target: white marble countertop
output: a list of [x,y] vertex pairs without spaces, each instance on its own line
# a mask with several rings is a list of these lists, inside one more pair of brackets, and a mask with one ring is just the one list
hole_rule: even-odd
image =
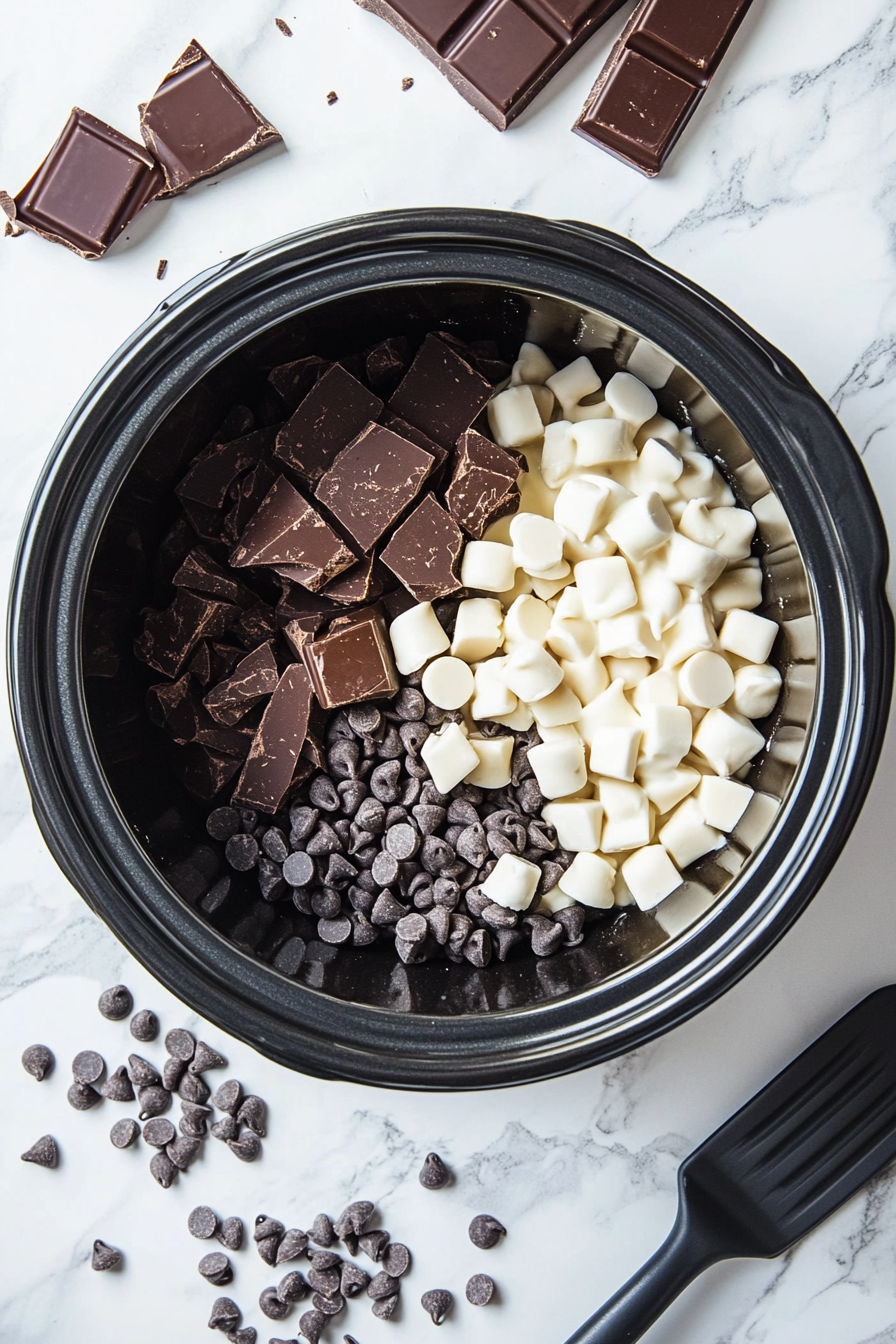
[[[497,135],[399,35],[346,0],[131,0],[7,5],[1,70],[0,185],[15,192],[39,163],[75,103],[136,136],[136,107],[195,35],[283,132],[287,144],[176,201],[149,207],[103,262],[91,264],[29,235],[0,245],[3,490],[0,494],[0,555],[6,582],[26,504],[60,425],[92,375],[167,292],[217,260],[303,226],[363,211],[424,204],[494,206],[591,221],[624,233],[714,292],[794,359],[837,412],[861,453],[893,533],[896,529],[896,22],[888,0],[758,0],[668,170],[649,183],[568,131],[624,15],[597,34],[507,135]],[[200,1202],[251,1221],[260,1210],[299,1226],[364,1194],[376,1201],[392,1234],[411,1242],[416,1258],[401,1319],[386,1325],[356,1303],[330,1338],[349,1330],[363,1343],[428,1339],[431,1327],[416,1302],[424,1288],[446,1285],[460,1294],[470,1272],[490,1271],[500,1286],[501,1303],[479,1312],[461,1302],[442,1334],[450,1341],[558,1344],[653,1251],[673,1221],[677,1162],[806,1044],[869,989],[896,979],[896,919],[892,875],[894,733],[862,817],[838,865],[804,917],[762,964],[715,1005],[661,1040],[613,1063],[558,1081],[490,1094],[422,1097],[322,1082],[289,1073],[208,1025],[199,1029],[230,1058],[230,1072],[269,1100],[272,1120],[262,1162],[243,1167],[219,1143],[168,1193],[149,1178],[146,1149],[117,1153],[108,1142],[112,1103],[82,1115],[65,1105],[68,1059],[89,1045],[117,1064],[130,1048],[126,1025],[104,1022],[94,1007],[100,989],[121,979],[170,1026],[198,1024],[133,961],[60,875],[36,831],[6,712],[2,730],[0,1025],[3,1208],[0,1230],[0,1340],[16,1344],[60,1338],[71,1344],[182,1344],[202,1338],[214,1291],[194,1269],[206,1246],[187,1237],[186,1212]],[[647,1335],[650,1344],[883,1344],[896,1342],[896,1174],[860,1194],[796,1250],[778,1262],[733,1262],[708,1272]],[[254,1305],[259,1290],[276,1277],[249,1248],[238,1255],[233,1293],[262,1340],[296,1333],[298,1312],[276,1327]],[[459,1175],[450,1191],[430,1196],[415,1181],[420,1160],[435,1147]],[[500,1249],[477,1253],[465,1237],[468,1218],[486,1210],[511,1229]],[[26,1078],[17,1062],[23,1046],[46,1040],[61,1064],[41,1087]],[[56,1134],[64,1159],[55,1173],[20,1163],[17,1156],[45,1131]],[[98,1276],[88,1266],[95,1236],[125,1249],[125,1272]],[[295,30],[289,41],[273,25],[278,14]]]

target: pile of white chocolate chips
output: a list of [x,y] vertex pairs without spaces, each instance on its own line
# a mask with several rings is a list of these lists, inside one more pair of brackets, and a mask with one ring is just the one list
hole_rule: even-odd
[[[427,739],[420,752],[438,789],[445,794],[461,782],[496,790],[510,783],[513,738],[479,732],[485,720],[519,731],[535,725],[541,742],[529,749],[529,761],[546,802],[541,814],[575,858],[537,908],[547,914],[577,903],[597,909],[633,903],[650,911],[682,885],[682,869],[725,844],[754,794],[741,779],[766,743],[752,721],[768,717],[778,698],[782,676],[768,661],[779,625],[754,613],[761,602],[762,574],[751,549],[757,522],[752,512],[736,505],[731,489],[688,431],[659,414],[651,388],[626,371],[614,374],[605,387],[584,355],[558,371],[537,345],[523,345],[508,386],[487,407],[492,434],[500,446],[522,450],[529,466],[520,481],[520,510],[465,546],[460,577],[466,589],[485,594],[461,601],[451,642],[427,602],[395,618],[389,631],[399,672],[422,673],[422,692],[439,707],[464,714]],[[541,870],[520,856],[503,853],[481,889],[491,901],[518,912],[532,907]]]

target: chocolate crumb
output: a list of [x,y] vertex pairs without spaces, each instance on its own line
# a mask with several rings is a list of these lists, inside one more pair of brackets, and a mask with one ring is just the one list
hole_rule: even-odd
[[330,107],[338,101],[338,96],[334,91],[330,91],[327,95],[327,103]]
[[158,264],[156,278],[159,280],[163,279],[168,267],[168,259],[161,259]]
[[402,79],[402,91],[409,91],[413,87],[414,83],[414,79],[410,77],[406,77]]
[[285,20],[278,17],[274,20],[277,27],[282,34],[286,37],[292,37],[293,35],[291,28],[288,25]]

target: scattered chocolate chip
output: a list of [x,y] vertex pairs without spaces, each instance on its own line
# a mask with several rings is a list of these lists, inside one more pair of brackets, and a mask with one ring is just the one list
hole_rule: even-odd
[[189,1068],[182,1077],[178,1087],[178,1094],[184,1100],[203,1105],[207,1102],[210,1096],[210,1088],[199,1074],[190,1073]]
[[266,1104],[260,1097],[249,1095],[243,1099],[236,1114],[236,1122],[244,1124],[257,1136],[266,1137]]
[[340,1285],[340,1273],[334,1268],[321,1269],[314,1267],[308,1273],[308,1283],[313,1290],[327,1297],[331,1296],[339,1291]]
[[311,1304],[316,1311],[321,1311],[326,1316],[338,1316],[340,1312],[345,1310],[345,1299],[339,1291],[331,1294],[321,1293],[312,1293]]
[[138,1055],[130,1054],[128,1061],[128,1075],[133,1085],[137,1088],[142,1088],[157,1085],[161,1082],[160,1076],[154,1066]]
[[280,18],[275,18],[275,23],[280,32],[286,37],[292,37],[293,34],[291,29],[286,22],[286,21]]
[[308,1286],[302,1274],[298,1271],[289,1271],[281,1280],[277,1287],[277,1295],[282,1302],[291,1304],[302,1299],[308,1293]]
[[453,1295],[447,1289],[433,1289],[424,1293],[421,1298],[421,1304],[436,1326],[440,1326],[445,1320],[453,1305]]
[[385,1271],[381,1271],[371,1279],[367,1287],[367,1295],[374,1300],[384,1299],[399,1292],[400,1288],[399,1280]]
[[[257,1338],[257,1330],[253,1327],[245,1327],[229,1332],[227,1337],[230,1344],[256,1344]],[[294,1340],[291,1344],[295,1344]]]
[[376,1262],[380,1261],[389,1243],[390,1237],[387,1231],[379,1229],[362,1234],[359,1239],[359,1246],[372,1261]]
[[229,864],[236,872],[248,872],[257,865],[259,856],[259,848],[257,842],[252,835],[241,833],[231,837],[227,842],[225,849],[225,856]]
[[358,1200],[347,1206],[334,1226],[337,1235],[342,1239],[345,1233],[349,1230],[357,1236],[361,1235],[367,1222],[369,1221],[373,1214],[375,1206],[372,1202],[364,1200]]
[[137,1040],[144,1042],[153,1042],[159,1034],[159,1020],[154,1012],[144,1009],[134,1015],[130,1023],[130,1033]]
[[395,1312],[399,1302],[399,1296],[397,1293],[389,1297],[379,1299],[374,1301],[371,1309],[374,1316],[380,1319],[389,1320]]
[[227,1062],[220,1054],[205,1043],[201,1041],[196,1045],[193,1057],[189,1065],[189,1071],[195,1075],[214,1068],[225,1067]]
[[72,1108],[81,1111],[88,1110],[102,1100],[100,1093],[87,1084],[76,1082],[69,1087],[67,1094],[67,1099]]
[[183,1135],[193,1138],[200,1138],[205,1136],[207,1131],[207,1120],[212,1113],[209,1107],[181,1100],[181,1119],[178,1127]]
[[132,1145],[137,1139],[141,1132],[140,1126],[137,1121],[127,1117],[114,1123],[110,1131],[110,1140],[116,1148],[123,1149]]
[[291,1303],[282,1301],[278,1295],[276,1287],[271,1286],[264,1288],[259,1296],[259,1307],[264,1315],[273,1320],[282,1320],[290,1313]]
[[340,1276],[339,1290],[344,1298],[351,1298],[357,1296],[366,1289],[370,1281],[370,1277],[362,1268],[347,1262],[342,1265]]
[[260,1214],[256,1220],[253,1236],[260,1256],[267,1263],[273,1265],[276,1260],[276,1250],[284,1230],[283,1224],[277,1220]]
[[133,997],[125,985],[118,985],[104,991],[99,998],[98,1007],[101,1014],[108,1019],[116,1021],[126,1017],[133,1011]]
[[342,1258],[338,1253],[331,1251],[322,1251],[312,1250],[308,1252],[308,1257],[314,1269],[319,1271],[323,1271],[331,1269],[342,1264]]
[[475,1306],[485,1306],[491,1301],[495,1290],[495,1284],[489,1276],[484,1274],[475,1274],[468,1280],[465,1291],[468,1302]]
[[317,1310],[305,1312],[300,1319],[299,1326],[300,1332],[310,1344],[319,1344],[321,1335],[327,1323],[327,1315]]
[[171,1102],[171,1093],[162,1087],[153,1085],[148,1087],[138,1088],[137,1097],[140,1109],[139,1118],[144,1121],[160,1115],[169,1109]]
[[451,1178],[449,1171],[437,1153],[431,1152],[426,1157],[419,1174],[419,1183],[428,1190],[437,1190],[446,1186]]
[[75,1083],[92,1084],[100,1079],[105,1070],[105,1063],[102,1057],[95,1051],[88,1050],[77,1053],[72,1063],[72,1072]]
[[25,1153],[21,1154],[21,1160],[28,1163],[32,1163],[47,1168],[55,1168],[58,1163],[58,1149],[55,1139],[48,1134],[39,1139]]
[[243,1223],[238,1217],[232,1216],[223,1220],[218,1227],[215,1235],[218,1240],[230,1250],[236,1251],[241,1248],[243,1237]]
[[220,1252],[213,1252],[206,1255],[199,1261],[198,1270],[201,1276],[211,1283],[217,1286],[223,1286],[231,1282],[233,1278],[233,1270],[228,1256]]
[[109,1100],[127,1102],[134,1100],[135,1094],[126,1066],[121,1065],[109,1076],[103,1084],[101,1090],[103,1097]]
[[151,1146],[158,1149],[164,1148],[176,1138],[176,1131],[174,1125],[167,1119],[155,1117],[148,1120],[144,1126],[143,1133],[144,1140]]
[[22,1064],[26,1071],[39,1082],[49,1075],[53,1068],[55,1061],[53,1053],[45,1045],[36,1044],[26,1048],[22,1055]]
[[299,1229],[289,1229],[284,1232],[277,1248],[275,1263],[278,1264],[296,1259],[305,1252],[308,1245],[308,1235]]
[[230,1298],[222,1297],[216,1300],[211,1311],[208,1324],[210,1329],[217,1329],[226,1332],[237,1329],[241,1318],[241,1310]]
[[91,1262],[91,1267],[97,1271],[107,1271],[116,1269],[123,1263],[123,1256],[121,1251],[108,1245],[101,1240],[94,1240]]
[[410,1266],[411,1258],[409,1249],[402,1243],[392,1242],[385,1251],[382,1260],[384,1271],[397,1280],[406,1273]]
[[218,1228],[218,1219],[213,1210],[207,1206],[198,1206],[189,1213],[187,1224],[190,1234],[197,1239],[207,1240],[214,1236]]
[[238,1138],[229,1140],[227,1145],[235,1155],[243,1161],[248,1162],[254,1161],[260,1156],[262,1144],[259,1138],[251,1130],[244,1133]]
[[167,1145],[166,1152],[169,1158],[179,1170],[186,1170],[199,1154],[202,1148],[202,1139],[189,1136],[180,1135]]
[[189,1031],[181,1028],[176,1028],[166,1033],[164,1045],[170,1056],[187,1063],[193,1058],[196,1044],[195,1039]]
[[187,1067],[186,1062],[171,1055],[164,1061],[162,1073],[162,1082],[164,1087],[170,1091],[178,1090],[180,1082]]
[[165,1189],[169,1188],[176,1179],[178,1172],[177,1167],[165,1151],[157,1151],[153,1156],[150,1162],[150,1171],[156,1181]]
[[226,1142],[238,1136],[240,1128],[232,1115],[226,1114],[211,1126],[210,1133],[218,1139]]
[[478,1215],[471,1222],[469,1228],[469,1238],[474,1245],[481,1249],[492,1249],[506,1234],[506,1228],[496,1219],[489,1215]]
[[236,1114],[242,1099],[242,1085],[237,1079],[230,1079],[221,1084],[212,1097],[212,1103],[218,1109],[232,1115]]

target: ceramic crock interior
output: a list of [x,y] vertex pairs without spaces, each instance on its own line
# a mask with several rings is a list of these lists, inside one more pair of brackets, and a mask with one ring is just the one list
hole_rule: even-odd
[[[415,340],[438,326],[468,340],[493,339],[510,361],[525,338],[542,344],[559,365],[587,351],[604,379],[627,364],[640,337],[605,315],[556,298],[490,283],[436,282],[353,293],[301,312],[245,343],[191,388],[146,443],[111,507],[94,556],[85,603],[83,657],[85,696],[97,756],[126,823],[164,879],[201,919],[200,898],[227,869],[222,848],[209,840],[203,824],[209,808],[190,797],[169,765],[164,735],[150,725],[144,710],[145,689],[159,678],[131,652],[145,606],[167,606],[174,592],[158,575],[158,549],[177,512],[173,489],[190,459],[208,441],[227,407],[237,402],[258,405],[271,366],[312,353],[338,359],[398,333]],[[719,903],[765,837],[799,770],[815,697],[817,634],[807,575],[785,511],[739,430],[691,373],[676,364],[657,395],[661,412],[693,430],[698,443],[713,457],[741,504],[753,508],[760,522],[754,550],[764,574],[762,612],[782,624],[772,657],[785,681],[774,715],[760,725],[769,745],[745,778],[758,793],[726,847],[688,868],[685,884],[653,915],[631,907],[610,911],[588,927],[585,943],[542,960],[527,953],[480,970],[441,961],[406,968],[388,945],[353,952],[312,944],[297,980],[343,1000],[400,1011],[452,1015],[529,1006],[575,993],[625,972],[686,931]],[[211,920],[220,935],[267,962],[293,930],[289,900],[266,906],[249,876]]]

